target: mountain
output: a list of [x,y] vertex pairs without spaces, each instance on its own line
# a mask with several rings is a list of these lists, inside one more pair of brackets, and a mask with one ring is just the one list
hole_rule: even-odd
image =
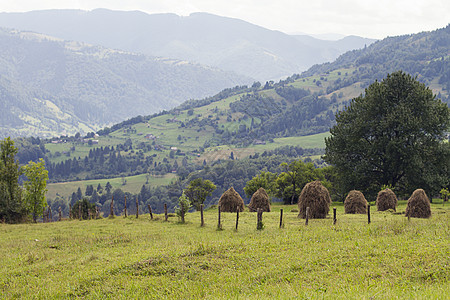
[[137,11],[114,11],[103,9],[96,9],[92,11],[70,10],[48,10],[23,13],[0,13],[0,25],[23,30],[30,30],[47,34],[67,40],[75,40],[122,50],[142,53],[154,56],[168,57],[196,62],[247,76],[264,82],[270,79],[277,79],[304,71],[313,65],[333,60],[346,51],[361,48],[374,42],[376,40],[357,37],[349,37],[334,41],[323,41],[315,38],[294,36],[263,28],[238,19],[228,18],[205,13],[194,13],[184,18],[173,14],[148,14]]
[[204,97],[216,93],[226,87],[251,82],[249,78],[180,60],[157,58],[94,46],[83,43],[65,41],[41,34],[5,29],[0,29],[0,104],[2,108],[0,115],[0,137],[23,135],[58,135],[62,133],[89,132],[109,124],[115,123],[140,114],[149,114],[174,107],[187,99]]
[[302,78],[327,75],[333,72],[347,75],[344,77],[340,76],[326,83],[326,94],[330,95],[352,89],[356,89],[362,92],[364,88],[376,80],[381,80],[389,73],[401,70],[417,77],[417,79],[431,88],[435,94],[445,102],[449,103],[450,79],[450,24],[446,27],[429,32],[386,38],[376,42],[363,49],[350,51],[342,55],[333,62],[314,66],[302,74]]

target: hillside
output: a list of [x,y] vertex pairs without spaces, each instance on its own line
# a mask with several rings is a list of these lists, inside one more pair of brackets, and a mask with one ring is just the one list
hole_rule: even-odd
[[234,72],[264,82],[270,79],[277,79],[306,70],[314,64],[332,61],[345,51],[362,48],[375,40],[358,37],[349,37],[336,41],[324,41],[310,37],[300,36],[291,36],[278,31],[269,30],[241,20],[223,17],[205,13],[194,13],[186,17],[173,14],[148,14],[137,11],[113,11],[105,9],[96,9],[92,11],[68,10],[55,10],[35,11],[24,13],[0,13],[0,26],[40,32],[68,40],[75,40],[122,50],[142,53],[154,56],[168,57],[195,62]]
[[139,114],[149,114],[173,107],[190,98],[201,98],[215,93],[226,87],[252,80],[212,68],[177,60],[157,58],[99,47],[77,42],[69,42],[40,34],[4,29],[0,29],[0,104],[2,108],[0,122],[0,137],[21,135],[52,136],[64,133],[74,134],[78,131],[85,132],[93,131],[108,124],[116,123]]
[[[380,75],[383,71],[373,74],[366,71],[375,68],[388,72],[388,64],[362,65],[357,63],[364,57],[367,61],[380,52],[373,49],[388,47],[392,50],[397,39],[399,52],[391,51],[391,56],[396,58],[399,66],[408,61],[409,54],[403,51],[408,48],[401,44],[408,40],[427,39],[432,42],[447,34],[448,27],[433,32],[404,37],[391,38],[378,42],[364,50],[351,52],[341,57],[334,65],[330,64],[319,66],[301,75],[295,75],[279,83],[268,82],[263,86],[257,83],[250,87],[245,86],[226,89],[215,96],[196,101],[189,101],[172,110],[149,116],[139,116],[105,129],[98,131],[99,137],[89,137],[99,143],[94,145],[77,139],[57,139],[46,146],[50,151],[49,158],[49,166],[53,180],[82,179],[86,176],[100,178],[109,169],[108,176],[131,175],[143,174],[147,171],[165,173],[177,170],[179,166],[200,166],[204,162],[209,163],[219,160],[228,160],[232,152],[235,157],[241,158],[283,146],[296,146],[304,148],[323,148],[323,135],[334,123],[334,115],[354,98],[364,92],[363,88],[371,82],[367,76],[358,77],[364,70],[373,76]],[[429,43],[430,52],[423,46],[421,51],[430,62],[418,62],[417,66],[424,66],[423,70],[417,67],[418,78],[429,84],[436,94],[448,101],[444,70],[435,72],[428,71],[435,64],[448,64],[448,59],[433,59],[447,54],[449,47],[431,48],[434,43]],[[80,167],[77,175],[57,166],[65,161],[85,156],[97,147],[108,147],[109,150],[90,156],[86,162],[78,160],[77,165],[81,166],[90,165],[90,168]],[[111,170],[112,164],[107,161],[112,146],[116,155],[122,151],[121,160],[129,161],[120,169]],[[309,139],[315,140],[315,136],[321,136],[313,146],[306,146],[305,141]],[[95,160],[95,169],[97,173],[93,172],[89,159]],[[143,164],[140,169],[136,169],[137,159]],[[355,62],[351,63],[347,56],[353,56]],[[343,60],[349,60],[346,64],[338,63]]]
[[302,73],[301,77],[305,78],[338,72],[341,73],[345,72],[348,76],[344,81],[342,77],[334,79],[332,83],[327,83],[326,94],[338,93],[353,88],[363,89],[376,80],[380,80],[390,73],[401,70],[415,76],[432,89],[434,93],[444,101],[449,103],[450,78],[450,24],[447,27],[430,32],[424,32],[416,34],[385,38],[363,49],[350,51],[344,54],[332,63],[317,65]]

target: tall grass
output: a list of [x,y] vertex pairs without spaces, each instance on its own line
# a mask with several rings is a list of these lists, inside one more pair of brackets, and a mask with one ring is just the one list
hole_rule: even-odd
[[[239,229],[235,230],[235,214],[222,213],[223,231],[216,231],[217,213],[214,208],[205,212],[206,227],[200,227],[200,215],[197,211],[186,216],[187,224],[181,224],[172,216],[167,223],[158,215],[152,222],[148,216],[81,221],[68,221],[42,224],[0,225],[1,264],[0,287],[0,298],[86,298],[90,299],[113,298],[197,299],[262,298],[337,298],[341,299],[424,298],[444,299],[450,294],[449,275],[450,228],[448,208],[434,202],[432,219],[407,219],[403,215],[386,212],[373,212],[370,226],[365,215],[345,215],[342,206],[338,206],[337,224],[333,226],[332,217],[320,220],[310,220],[308,226],[291,211],[295,206],[273,206],[272,212],[263,214],[264,230],[256,230],[256,213],[240,212]],[[279,209],[284,208],[285,228],[279,228]],[[396,211],[404,211],[404,203]]]

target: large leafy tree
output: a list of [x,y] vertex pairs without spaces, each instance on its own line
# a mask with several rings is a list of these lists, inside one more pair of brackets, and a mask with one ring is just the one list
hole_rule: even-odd
[[279,166],[285,171],[277,176],[276,183],[277,189],[276,196],[284,200],[284,204],[292,204],[296,203],[303,187],[309,182],[317,180],[323,180],[325,179],[323,175],[319,170],[314,167],[313,162],[305,163],[300,160],[295,160],[289,163],[283,163]]
[[25,204],[28,210],[32,215],[34,223],[39,215],[42,215],[43,209],[47,204],[45,195],[47,191],[48,172],[45,168],[45,161],[41,158],[38,163],[30,161],[27,165],[23,167],[23,172],[27,179],[23,184],[24,190],[24,196]]
[[246,186],[244,187],[244,191],[247,197],[251,198],[254,193],[260,188],[264,188],[270,197],[273,197],[276,193],[276,180],[278,175],[275,173],[268,172],[262,171],[261,173],[254,177],[246,183]]
[[14,146],[14,142],[9,137],[0,142],[0,220],[2,220],[9,223],[21,221],[26,214],[26,208],[22,201],[21,189],[18,182],[19,177],[21,174],[18,161],[15,160],[15,156],[19,150]]
[[216,188],[216,186],[209,180],[203,180],[202,178],[198,178],[191,181],[184,191],[185,194],[190,201],[191,205],[195,206],[196,210],[200,210],[200,205],[203,204],[207,197],[211,195]]
[[448,106],[434,96],[431,90],[423,84],[404,72],[400,71],[388,75],[382,82],[376,81],[365,90],[365,94],[353,99],[348,107],[337,114],[335,126],[330,129],[331,136],[325,139],[326,147],[325,161],[335,166],[342,180],[342,187],[347,191],[351,189],[360,189],[372,195],[383,185],[391,185],[401,191],[408,192],[419,187],[429,189],[431,193],[438,191],[441,186],[448,185],[450,148],[448,144],[443,142],[446,132],[450,125],[450,114]]

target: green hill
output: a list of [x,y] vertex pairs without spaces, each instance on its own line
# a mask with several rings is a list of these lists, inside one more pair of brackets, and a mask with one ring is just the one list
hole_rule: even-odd
[[[368,62],[382,53],[381,49],[390,49],[390,57],[396,57],[398,66],[407,66],[413,59],[407,50],[417,44],[423,52],[423,61],[418,59],[416,76],[431,87],[436,94],[448,102],[446,73],[448,61],[449,46],[440,40],[448,35],[449,27],[431,32],[386,39],[362,50],[348,53],[334,63],[315,67],[306,73],[292,76],[277,83],[270,82],[226,89],[214,96],[199,100],[190,100],[171,110],[148,116],[138,116],[86,136],[77,136],[53,138],[44,145],[42,140],[35,143],[45,150],[46,162],[52,182],[125,178],[145,174],[156,176],[176,173],[180,179],[185,179],[190,174],[203,174],[209,178],[223,181],[224,186],[216,192],[218,197],[224,187],[231,184],[241,191],[246,181],[263,169],[276,171],[281,161],[278,157],[269,162],[268,157],[275,154],[284,156],[284,161],[298,157],[320,159],[329,127],[334,124],[334,114],[348,104],[350,100],[364,92],[364,88],[377,76],[391,71],[390,67],[394,62],[382,64],[374,63],[372,67]],[[162,198],[177,199],[182,184],[176,181],[173,186],[167,186],[159,192]],[[444,66],[434,73],[430,71],[435,64]],[[371,68],[383,70],[372,74]],[[203,171],[205,167],[213,166],[211,170]],[[34,159],[30,153],[26,153],[28,158]],[[154,190],[147,195],[156,195]],[[315,165],[320,165],[321,161],[317,160]],[[420,44],[425,40],[431,43]],[[219,164],[226,161],[225,167]],[[247,157],[252,159],[244,162]]]
[[228,86],[251,81],[247,78],[211,68],[178,60],[157,58],[99,47],[77,42],[59,40],[52,37],[30,32],[22,32],[6,29],[0,29],[0,105],[2,109],[0,113],[0,137],[13,136],[51,136],[81,132],[86,133],[140,114],[149,114],[173,107],[190,98],[200,98],[215,93]]

